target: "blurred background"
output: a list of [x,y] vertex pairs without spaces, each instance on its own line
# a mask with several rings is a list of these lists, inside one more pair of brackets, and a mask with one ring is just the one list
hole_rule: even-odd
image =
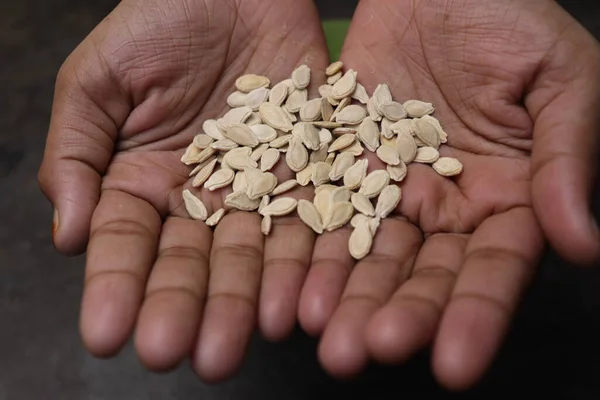
[[[600,270],[576,270],[550,251],[544,258],[536,280],[526,298],[498,360],[480,386],[460,396],[445,392],[436,385],[430,373],[429,356],[426,352],[400,368],[372,367],[361,377],[351,382],[336,382],[321,371],[316,359],[316,342],[298,331],[292,339],[280,344],[266,343],[258,337],[254,338],[246,364],[235,378],[223,384],[208,386],[199,381],[185,364],[172,373],[159,375],[148,372],[140,365],[130,345],[112,360],[97,360],[86,354],[79,337],[78,320],[84,258],[63,258],[51,246],[51,208],[38,189],[36,174],[41,160],[50,113],[55,75],[66,56],[117,3],[113,0],[1,0],[0,5],[0,87],[4,93],[0,101],[0,400],[43,399],[87,400],[204,399],[321,399],[346,398],[385,399],[417,394],[439,399],[463,398],[492,399],[518,394],[555,399],[600,399]],[[317,0],[334,59],[339,52],[348,20],[352,15],[356,0]],[[565,0],[559,2],[599,38],[600,34],[600,0]]]

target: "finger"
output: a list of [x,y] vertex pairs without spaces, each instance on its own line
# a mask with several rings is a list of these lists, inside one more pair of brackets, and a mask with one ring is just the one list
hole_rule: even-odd
[[177,217],[169,219],[164,223],[160,239],[158,255],[147,285],[145,299],[139,315],[135,337],[135,346],[141,360],[150,370],[168,370],[176,367],[179,362],[191,352],[196,337],[202,314],[207,288],[209,267],[208,263],[212,241],[212,230],[202,222]]
[[[264,336],[271,340],[282,340],[292,332],[295,325],[300,293],[308,270],[310,266],[315,238],[314,232],[296,216],[274,218],[272,232],[265,239],[263,274],[260,294],[259,313],[259,326]],[[301,188],[294,192],[281,195],[312,200],[313,194],[309,188]]]
[[118,128],[124,122],[130,109],[126,98],[111,79],[111,75],[97,55],[91,54],[81,55],[76,51],[62,67],[57,78],[52,114],[44,156],[38,175],[38,179],[42,190],[54,207],[53,238],[56,248],[61,252],[68,255],[75,255],[84,251],[89,237],[92,215],[100,197],[101,179],[111,158]]
[[365,340],[365,328],[372,315],[387,301],[392,294],[409,276],[417,253],[422,243],[422,234],[416,227],[405,221],[391,218],[383,221],[375,237],[375,241],[371,253],[357,264],[348,281],[339,306],[336,310],[326,328],[319,349],[319,357],[323,366],[330,374],[340,377],[350,377],[360,372],[368,363],[368,353]]
[[[560,254],[571,261],[583,264],[591,264],[600,259],[600,231],[592,210],[592,194],[598,149],[598,134],[600,128],[597,111],[600,107],[600,76],[598,72],[600,60],[596,51],[584,51],[580,54],[586,58],[577,62],[578,68],[571,68],[573,61],[563,60],[568,68],[552,68],[549,64],[540,75],[539,83],[528,96],[527,105],[535,119],[534,138],[532,157],[532,190],[535,209],[546,236]],[[547,82],[555,82],[555,91],[547,87]],[[587,48],[596,48],[596,42]]]
[[155,209],[148,202],[122,192],[108,190],[103,193],[93,217],[87,256],[84,288],[81,309],[80,327],[84,343],[90,352],[96,356],[104,357],[114,355],[128,339],[133,329],[144,294],[147,276],[154,261],[161,225],[161,220]]
[[325,232],[316,239],[314,250],[309,271],[301,291],[298,309],[298,316],[301,326],[309,335],[316,336],[321,334],[339,303],[348,278],[355,263],[348,250],[348,242],[351,231],[346,227],[330,232]]
[[440,319],[452,291],[456,277],[463,262],[463,256],[468,237],[464,235],[446,234],[436,234],[427,238],[419,252],[411,277],[394,294],[390,301],[373,316],[366,329],[366,341],[369,352],[375,360],[382,363],[397,364],[406,361],[415,353],[430,343],[434,336]]
[[528,208],[514,208],[502,214],[495,215],[484,221],[474,233],[466,248],[465,262],[441,322],[434,346],[433,363],[434,372],[440,382],[448,388],[459,390],[467,388],[477,382],[491,363],[502,341],[523,292],[529,283],[543,248],[543,237],[532,210]]
[[260,217],[255,213],[235,212],[225,216],[214,231],[213,244],[210,261],[210,271],[208,299],[195,350],[193,363],[195,371],[205,380],[211,382],[222,380],[234,373],[240,365],[245,353],[248,342],[255,326],[263,256],[263,235],[260,229]]

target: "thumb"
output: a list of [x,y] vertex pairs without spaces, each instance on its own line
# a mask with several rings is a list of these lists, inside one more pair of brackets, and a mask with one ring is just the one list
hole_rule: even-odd
[[532,195],[535,209],[546,236],[560,255],[573,262],[580,264],[590,264],[600,259],[600,232],[592,211],[592,197],[598,148],[598,111],[600,107],[600,52],[596,41],[587,35],[584,45],[571,47],[568,51],[563,48],[571,45],[557,45],[553,54],[542,68],[532,91],[527,98],[527,106],[535,120],[532,160]]
[[126,96],[120,91],[109,70],[99,54],[76,50],[63,65],[58,74],[50,124],[43,160],[38,175],[40,187],[54,207],[53,238],[56,247],[62,254],[73,255],[82,253],[85,249],[89,235],[91,218],[99,199],[102,177],[111,159],[118,128],[122,124],[129,112]]

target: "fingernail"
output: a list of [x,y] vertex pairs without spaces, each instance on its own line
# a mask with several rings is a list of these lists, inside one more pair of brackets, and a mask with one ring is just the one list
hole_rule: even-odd
[[54,209],[52,227],[52,236],[54,237],[59,227],[59,219],[58,210],[56,209]]

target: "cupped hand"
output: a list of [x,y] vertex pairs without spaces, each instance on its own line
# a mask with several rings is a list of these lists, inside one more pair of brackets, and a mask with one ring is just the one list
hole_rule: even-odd
[[590,203],[597,139],[597,111],[600,104],[600,55],[597,42],[554,1],[464,0],[362,0],[355,14],[341,57],[346,67],[355,69],[370,94],[379,83],[388,83],[396,100],[418,99],[435,103],[436,113],[448,135],[448,143],[440,148],[441,155],[456,157],[465,165],[462,175],[451,179],[441,177],[429,166],[410,163],[406,180],[400,184],[404,196],[395,214],[382,221],[371,254],[355,265],[351,258],[332,255],[330,249],[346,244],[349,232],[321,236],[315,243],[315,262],[302,291],[299,314],[302,325],[311,333],[322,335],[319,352],[324,367],[335,376],[350,376],[360,371],[370,357],[385,363],[400,363],[433,341],[434,345],[432,365],[439,382],[450,388],[463,389],[475,383],[489,366],[502,341],[520,299],[532,277],[544,245],[544,234],[561,255],[574,262],[591,263],[600,256],[600,238]]
[[[87,250],[85,281],[80,322],[83,341],[92,354],[106,357],[115,354],[135,330],[135,344],[141,360],[152,370],[170,370],[191,352],[195,369],[205,380],[219,380],[233,373],[241,361],[255,324],[261,278],[261,328],[272,338],[282,337],[294,327],[297,301],[303,278],[302,273],[288,274],[287,267],[309,262],[313,237],[304,228],[294,249],[281,239],[298,230],[294,223],[286,227],[284,218],[272,239],[264,241],[257,215],[240,212],[227,215],[213,233],[203,222],[190,219],[183,206],[182,189],[191,187],[190,168],[180,161],[183,152],[206,119],[219,117],[227,110],[226,98],[234,89],[234,80],[245,73],[264,74],[275,83],[289,76],[294,68],[303,63],[321,71],[327,64],[327,50],[316,10],[310,0],[188,1],[124,0],[94,30],[68,58],[59,72],[45,156],[39,174],[40,185],[55,207],[54,243],[62,253],[74,255]],[[213,212],[221,207],[226,192],[195,191]],[[263,255],[266,267],[273,267],[262,276]]]

